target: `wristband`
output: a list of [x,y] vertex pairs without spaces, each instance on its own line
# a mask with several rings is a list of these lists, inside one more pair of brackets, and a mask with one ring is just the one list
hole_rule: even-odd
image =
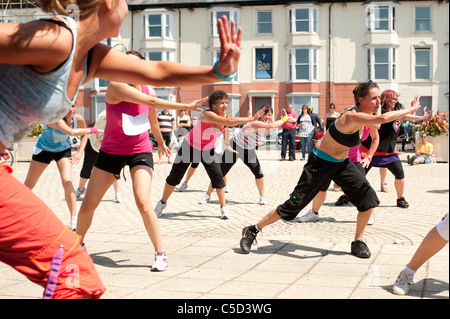
[[89,134],[93,134],[98,132],[98,128],[94,127],[91,127],[90,130]]
[[372,157],[368,155],[366,156],[371,162],[372,158]]
[[285,116],[283,117],[282,118],[282,119],[284,123],[287,122],[288,118],[289,117]]
[[218,62],[217,60],[213,67],[214,72],[217,77],[224,81],[231,81],[237,74],[237,72],[234,72],[234,73],[227,76],[221,74],[218,68]]

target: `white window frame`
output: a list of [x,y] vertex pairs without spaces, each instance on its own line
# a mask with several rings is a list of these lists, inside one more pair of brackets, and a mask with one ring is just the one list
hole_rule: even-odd
[[[386,47],[386,46],[381,47],[377,46],[375,47],[369,47],[366,52],[367,56],[367,76],[368,80],[379,81],[396,81],[397,79],[398,65],[397,48],[390,46]],[[388,66],[388,79],[376,78],[375,75],[376,74],[375,69],[377,64],[375,60],[375,53],[376,49],[388,49],[388,62],[386,63]]]
[[149,55],[151,54],[149,53],[161,53],[161,60],[158,61],[169,61],[174,62],[175,60],[175,52],[174,50],[160,49],[146,49],[142,51],[143,55],[147,60],[151,60]]
[[[289,16],[287,17],[289,34],[299,34],[303,33],[314,34],[319,34],[319,8],[315,6],[292,6],[288,8],[287,15]],[[308,29],[306,32],[305,30],[299,31],[296,28],[296,10],[308,10]]]
[[221,16],[219,17],[216,15],[220,12],[228,12],[228,16],[229,24],[232,19],[235,23],[236,32],[240,23],[239,18],[240,20],[240,10],[234,7],[215,7],[211,9],[210,10],[209,19],[210,17],[209,26],[209,32],[210,36],[217,37],[219,36],[218,32],[217,19],[222,17]]
[[[366,32],[388,32],[397,31],[398,18],[397,15],[397,6],[390,4],[381,4],[379,5],[372,3],[366,6]],[[377,19],[377,12],[380,8],[388,10],[388,17],[387,19],[388,25],[387,29],[376,29],[376,23],[382,20]]]
[[[293,47],[288,49],[287,55],[288,63],[288,81],[293,82],[319,82],[319,48],[315,47]],[[297,64],[296,57],[296,50],[308,50],[309,58],[308,56],[308,61],[307,66],[308,64],[309,75],[308,79],[298,79],[296,73],[296,68]]]
[[[427,32],[427,33],[432,31],[432,8],[429,6],[417,6],[415,7],[414,8],[414,31],[417,32]],[[417,27],[417,20],[418,22],[417,13],[417,9],[420,9],[418,8],[423,9],[428,8],[430,12],[429,13],[429,19],[428,17],[429,23],[429,29],[427,30],[418,30]],[[427,20],[425,19],[420,19],[423,20]]]
[[[272,10],[262,9],[257,9],[256,12],[256,18],[255,16],[256,24],[256,35],[269,35],[273,34],[273,14]],[[270,23],[268,22],[260,22],[258,19],[258,14],[261,13],[270,13]],[[267,33],[261,32],[259,32],[259,25],[261,24],[270,24],[270,32],[265,32]]]
[[[432,60],[433,51],[431,46],[425,46],[427,47],[419,46],[415,46],[413,49],[413,71],[414,77],[413,77],[415,81],[432,81],[432,74],[433,58]],[[427,50],[429,53],[429,60],[428,62],[429,74],[428,78],[425,79],[421,78],[417,78],[416,69],[418,66],[416,63],[416,54],[418,50]],[[418,65],[421,66],[426,66],[424,65]]]
[[[142,13],[142,21],[143,31],[142,33],[143,39],[149,40],[152,39],[166,39],[173,40],[174,17],[173,13],[167,10],[147,10]],[[148,17],[151,15],[161,15],[161,26],[160,24],[161,32],[161,36],[150,36],[149,31],[149,24]]]

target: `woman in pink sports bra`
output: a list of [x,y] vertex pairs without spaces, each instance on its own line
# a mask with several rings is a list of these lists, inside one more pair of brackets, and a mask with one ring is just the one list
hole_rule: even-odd
[[166,180],[165,186],[161,200],[157,204],[154,211],[159,218],[162,214],[162,210],[167,206],[167,202],[170,196],[176,187],[181,181],[188,167],[193,163],[202,163],[212,183],[212,187],[216,189],[220,204],[221,218],[226,220],[231,216],[225,201],[225,184],[223,180],[223,175],[220,166],[220,160],[214,150],[214,145],[217,138],[222,135],[226,128],[248,122],[257,120],[263,114],[264,110],[260,110],[251,117],[227,117],[228,103],[229,99],[227,93],[221,90],[215,90],[209,97],[208,102],[209,108],[202,113],[193,129],[187,134],[179,149],[170,173]]
[[[129,165],[132,182],[133,191],[137,207],[142,217],[146,230],[155,249],[155,260],[150,269],[160,271],[168,269],[167,256],[163,249],[158,219],[153,211],[150,197],[150,193],[153,171],[153,164],[152,145],[149,138],[148,131],[151,127],[159,146],[165,154],[170,156],[170,150],[164,143],[157,120],[157,109],[169,109],[198,111],[196,105],[202,104],[207,98],[194,101],[188,105],[172,102],[157,98],[154,90],[144,85],[133,85],[115,82],[110,82],[105,96],[107,119],[102,145],[95,161],[90,180],[78,215],[77,232],[81,236],[83,241],[92,221],[94,212],[106,192],[118,177],[125,165]],[[144,59],[137,51],[128,51],[127,54],[132,54],[137,58]]]

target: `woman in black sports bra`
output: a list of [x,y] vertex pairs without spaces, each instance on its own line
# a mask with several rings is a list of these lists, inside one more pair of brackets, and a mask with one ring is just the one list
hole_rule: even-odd
[[349,198],[351,203],[358,209],[357,223],[354,240],[351,244],[351,254],[361,258],[368,258],[372,255],[366,244],[362,241],[365,228],[370,217],[372,210],[380,204],[375,192],[368,182],[364,174],[348,158],[348,149],[359,144],[364,126],[375,126],[379,124],[392,121],[399,117],[415,112],[420,106],[418,95],[409,109],[390,112],[382,115],[375,115],[380,106],[380,90],[376,83],[370,81],[359,85],[354,90],[355,106],[345,111],[341,115],[325,133],[323,137],[317,144],[304,168],[296,187],[285,202],[269,212],[257,224],[243,228],[240,246],[243,253],[249,253],[257,234],[263,228],[281,219],[288,220],[293,220],[306,205],[315,197],[318,192],[327,190],[331,180],[335,181]]

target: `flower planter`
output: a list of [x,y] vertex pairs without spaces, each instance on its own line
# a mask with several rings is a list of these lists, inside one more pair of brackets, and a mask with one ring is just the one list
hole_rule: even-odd
[[[433,153],[435,156],[436,162],[445,162],[449,163],[449,136],[447,135],[438,135],[438,136],[431,137],[433,136],[428,136],[428,142],[432,143],[433,145]],[[416,143],[417,146],[420,141],[420,136],[417,132],[415,137]]]
[[25,137],[15,145],[15,150],[14,155],[15,161],[27,162],[31,161],[32,154],[32,150],[36,143],[37,143],[38,137]]

